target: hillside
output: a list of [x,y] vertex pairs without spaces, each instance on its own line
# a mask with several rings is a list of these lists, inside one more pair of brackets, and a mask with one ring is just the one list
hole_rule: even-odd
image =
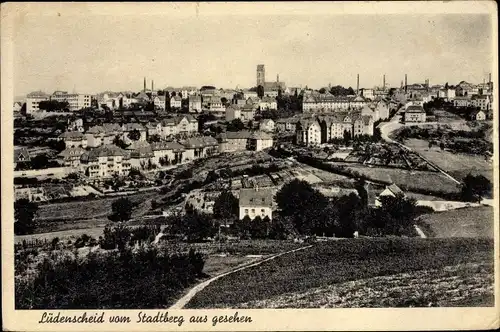
[[433,306],[493,305],[493,241],[485,239],[461,239],[365,238],[318,243],[314,247],[279,258],[219,279],[200,292],[187,304],[187,308],[305,308],[330,307],[388,307]]

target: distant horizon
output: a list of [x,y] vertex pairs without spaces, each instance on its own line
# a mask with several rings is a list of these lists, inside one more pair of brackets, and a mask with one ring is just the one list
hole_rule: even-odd
[[73,92],[95,94],[105,91],[142,91],[143,77],[147,77],[147,88],[151,88],[151,80],[155,80],[155,88],[213,85],[218,88],[233,89],[238,85],[243,89],[256,86],[256,66],[264,63],[266,71],[266,81],[274,81],[279,73],[280,80],[292,87],[305,86],[315,89],[332,85],[356,88],[356,75],[360,74],[360,88],[371,88],[382,85],[382,78],[385,73],[387,85],[398,88],[407,73],[409,83],[422,83],[428,78],[431,85],[448,83],[454,85],[462,81],[478,84],[488,79],[488,73],[493,73],[492,18],[487,14],[441,14],[315,15],[311,16],[286,14],[280,15],[190,15],[183,17],[160,15],[101,16],[96,14],[74,15],[45,15],[28,14],[19,20],[14,35],[14,96],[23,96],[33,91],[41,90],[50,94],[58,90]]

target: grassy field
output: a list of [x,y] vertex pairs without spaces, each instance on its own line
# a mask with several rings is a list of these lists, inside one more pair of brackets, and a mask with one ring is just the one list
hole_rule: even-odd
[[[426,306],[431,302],[444,298],[453,290],[436,287],[422,293],[416,292],[422,285],[431,284],[439,277],[458,278],[466,289],[477,289],[477,291],[467,293],[449,305],[457,306],[475,301],[476,295],[487,296],[490,300],[485,305],[492,305],[493,253],[493,241],[485,239],[426,239],[376,238],[344,240],[317,244],[313,248],[282,256],[276,259],[219,279],[197,294],[188,304],[187,308],[224,308],[259,307],[259,302],[311,291],[315,289],[323,290],[327,287],[337,286],[338,291],[343,290],[345,285],[355,285],[357,281],[360,291],[368,292],[370,287],[379,289],[384,295],[367,299],[368,303],[347,299],[340,301],[330,301],[328,297],[322,296],[331,307],[348,306],[365,306],[372,307],[392,305],[397,306]],[[289,306],[309,308],[321,306],[315,299],[302,302],[289,301]],[[385,288],[380,282],[382,276],[396,283],[395,288]],[[399,298],[400,303],[383,302],[385,298]],[[407,279],[413,288],[403,287]],[[409,303],[403,302],[414,297],[414,301]],[[396,296],[390,292],[401,292]],[[465,264],[477,264],[471,267]]]
[[460,180],[468,174],[469,172],[476,175],[481,174],[491,180],[493,179],[493,164],[481,156],[453,153],[445,150],[443,151],[437,146],[435,146],[430,149],[428,147],[428,142],[424,140],[414,139],[409,139],[405,141],[405,145],[413,149],[419,153],[425,158],[438,166]]
[[422,190],[439,190],[444,192],[455,193],[459,192],[460,189],[456,183],[442,174],[437,172],[417,171],[413,171],[395,168],[379,167],[370,167],[362,165],[344,163],[344,165],[350,169],[365,175],[372,180],[387,181],[395,183],[399,186],[407,188],[407,190],[415,189]]
[[453,210],[442,212],[438,212],[422,216],[419,222],[427,236],[440,237],[482,237],[493,238],[494,234],[494,211],[493,207],[485,206],[480,207],[472,207]]

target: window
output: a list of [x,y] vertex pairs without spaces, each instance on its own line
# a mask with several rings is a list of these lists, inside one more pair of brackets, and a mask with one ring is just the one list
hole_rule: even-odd
[[248,209],[245,209],[244,211],[245,215],[248,215]]
[[251,209],[251,213],[254,214],[255,213],[255,209]]

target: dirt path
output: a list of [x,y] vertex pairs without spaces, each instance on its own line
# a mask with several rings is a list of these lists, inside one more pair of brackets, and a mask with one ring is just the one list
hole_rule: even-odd
[[172,309],[182,309],[197,293],[201,291],[211,283],[216,280],[223,277],[233,273],[241,271],[251,267],[257,266],[263,263],[274,259],[283,255],[288,254],[313,247],[310,245],[308,246],[302,247],[285,252],[278,254],[272,256],[267,258],[235,269],[225,273],[219,275],[205,281],[195,286],[185,295],[169,308]]

